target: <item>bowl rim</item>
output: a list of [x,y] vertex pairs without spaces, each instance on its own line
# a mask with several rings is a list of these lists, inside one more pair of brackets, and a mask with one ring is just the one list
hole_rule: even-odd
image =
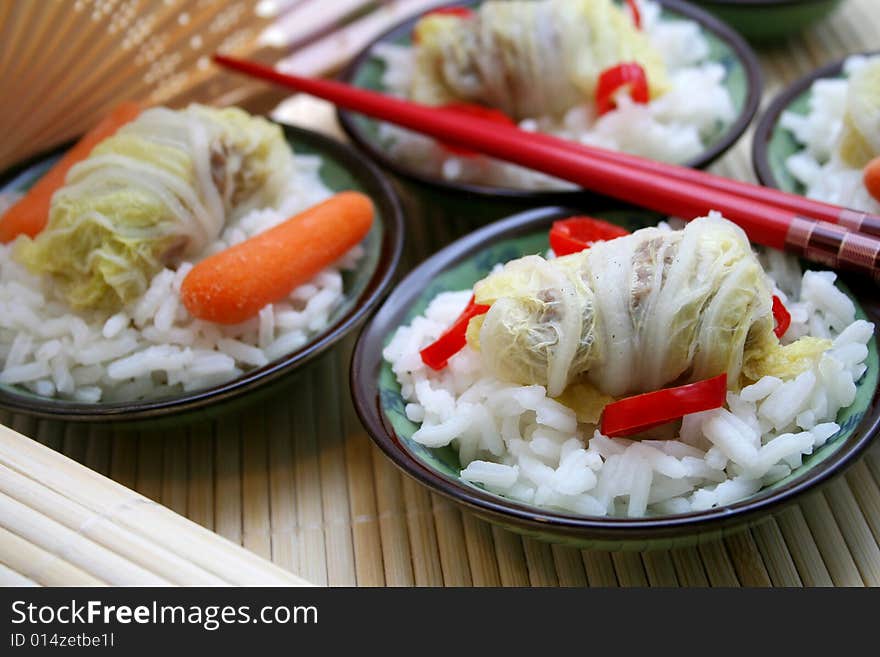
[[[0,409],[45,419],[80,422],[131,422],[156,419],[203,409],[232,401],[263,388],[285,377],[325,352],[361,323],[386,295],[394,278],[402,254],[405,230],[400,201],[390,182],[377,166],[353,148],[324,134],[275,121],[281,126],[287,139],[298,141],[320,153],[324,153],[347,169],[366,189],[381,214],[383,231],[376,268],[355,304],[322,334],[291,354],[249,371],[234,379],[205,389],[153,400],[112,402],[91,404],[20,395],[0,386]],[[30,167],[47,158],[64,152],[70,145],[66,144],[9,168],[0,178],[0,185],[6,185]]]
[[773,171],[769,158],[769,146],[782,115],[795,100],[808,91],[817,80],[828,78],[834,78],[840,76],[848,59],[855,56],[880,56],[880,50],[854,52],[819,67],[788,85],[773,99],[756,124],[751,145],[751,156],[753,169],[759,181],[765,186],[782,189]]
[[[654,0],[673,12],[698,23],[728,45],[742,63],[745,72],[747,92],[743,108],[720,140],[681,166],[699,169],[707,167],[727,152],[742,136],[757,114],[763,90],[763,76],[757,55],[742,36],[726,23],[706,10],[681,0]],[[337,108],[336,116],[346,134],[355,145],[384,168],[403,178],[443,191],[510,199],[533,199],[548,203],[571,203],[578,194],[583,195],[587,190],[580,188],[573,190],[530,190],[470,183],[448,181],[419,172],[401,164],[395,159],[373,145],[372,140],[365,136],[353,119],[354,112]],[[401,21],[371,40],[337,76],[340,81],[351,84],[357,72],[371,56],[374,46],[399,32],[408,31],[420,19],[418,15]],[[481,0],[466,0],[441,4],[437,7],[468,6]]]
[[373,440],[398,468],[432,490],[481,514],[492,516],[500,521],[517,523],[538,531],[548,531],[580,539],[631,540],[667,538],[743,524],[759,515],[778,510],[809,489],[814,489],[839,474],[860,456],[880,431],[880,387],[875,390],[868,409],[851,436],[834,452],[802,478],[798,478],[784,486],[723,507],[677,515],[637,518],[595,517],[574,515],[524,504],[463,484],[460,479],[452,479],[435,471],[405,448],[382,410],[377,377],[382,366],[382,352],[386,337],[401,324],[403,317],[429,281],[442,272],[467,260],[484,244],[525,235],[547,227],[554,219],[583,212],[566,207],[543,207],[515,214],[462,237],[436,253],[407,275],[396,287],[360,334],[351,361],[350,382],[355,409],[362,423]]

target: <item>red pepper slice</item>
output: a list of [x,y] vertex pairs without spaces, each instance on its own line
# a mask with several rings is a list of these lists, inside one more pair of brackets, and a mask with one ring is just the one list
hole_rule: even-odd
[[641,15],[636,0],[626,0],[629,9],[632,15],[633,21],[637,29],[641,29],[642,25],[641,20]]
[[772,313],[775,320],[775,325],[774,332],[777,338],[782,338],[782,337],[788,329],[791,323],[791,316],[778,296],[774,295],[772,298]]
[[420,355],[423,363],[435,370],[439,371],[446,367],[448,360],[466,346],[466,332],[470,320],[474,317],[488,312],[489,306],[474,303],[476,299],[472,296],[466,308],[450,327],[434,342],[420,351]]
[[614,96],[618,90],[625,86],[629,88],[629,92],[634,102],[644,104],[649,103],[649,94],[647,77],[644,68],[635,62],[619,64],[604,71],[600,74],[597,85],[595,97],[598,112],[601,116],[616,107]]
[[557,256],[563,256],[590,248],[594,243],[609,240],[628,235],[629,231],[612,223],[586,216],[577,216],[554,222],[549,234],[550,245]]
[[663,389],[623,399],[606,406],[603,412],[600,428],[601,433],[610,437],[622,437],[632,435],[655,426],[661,425],[689,414],[721,407],[726,402],[727,382],[727,375],[724,373],[715,377],[694,383],[676,387]]
[[[509,126],[516,126],[515,122],[500,110],[476,104],[461,102],[454,102],[440,106],[444,109],[459,114],[477,117],[498,124]],[[467,157],[473,157],[479,155],[478,152],[452,144],[440,142],[444,149],[454,154]]]
[[[465,19],[472,18],[475,14],[474,10],[468,7],[442,7],[427,12],[423,14],[422,18],[432,15],[440,15],[453,16]],[[418,31],[414,29],[411,38],[414,43],[419,43]]]

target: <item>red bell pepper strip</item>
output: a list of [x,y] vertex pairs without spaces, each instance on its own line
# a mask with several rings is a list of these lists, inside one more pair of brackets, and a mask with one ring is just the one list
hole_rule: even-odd
[[727,383],[727,375],[724,373],[715,377],[694,383],[676,387],[663,389],[626,398],[607,405],[603,412],[600,427],[601,434],[611,437],[622,437],[632,435],[690,414],[722,407],[726,401]]
[[556,255],[561,256],[582,251],[589,248],[596,242],[605,241],[628,235],[629,231],[612,223],[586,216],[577,216],[554,222],[549,233],[550,245]]
[[772,298],[772,313],[775,320],[775,325],[774,332],[777,338],[782,338],[782,337],[788,329],[791,323],[791,316],[778,296],[774,295]]
[[600,74],[597,85],[595,97],[598,113],[602,115],[613,109],[616,105],[614,97],[617,91],[623,87],[628,87],[629,93],[634,102],[644,104],[649,103],[649,93],[647,77],[644,68],[635,62],[619,64],[604,71]]
[[637,29],[641,29],[642,25],[641,20],[641,16],[636,0],[626,0],[629,9],[632,15],[633,21]]
[[[453,16],[465,19],[472,18],[475,14],[474,10],[468,7],[442,7],[427,12],[421,17],[423,18],[432,15],[440,15]],[[413,30],[411,38],[413,42],[417,44],[419,40],[417,30]]]
[[[499,124],[509,126],[516,126],[515,122],[500,110],[476,104],[461,102],[454,102],[440,106],[444,109],[455,113],[477,117],[489,121]],[[467,157],[479,156],[478,152],[452,144],[440,142],[444,149],[454,154]]]
[[438,371],[446,367],[448,360],[466,346],[466,333],[469,322],[474,317],[488,312],[489,306],[475,303],[473,295],[466,308],[450,327],[434,342],[420,351],[421,360],[429,367]]

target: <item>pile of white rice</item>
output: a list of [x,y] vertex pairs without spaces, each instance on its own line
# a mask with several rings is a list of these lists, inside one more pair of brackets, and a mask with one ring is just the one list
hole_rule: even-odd
[[[201,389],[222,383],[296,350],[327,325],[329,316],[344,298],[341,270],[354,268],[363,251],[358,245],[342,259],[293,291],[286,300],[264,307],[257,317],[237,325],[226,326],[193,318],[181,302],[179,289],[194,262],[185,262],[175,271],[164,269],[155,276],[145,294],[115,315],[74,312],[54,294],[49,282],[31,274],[12,258],[13,244],[0,247],[0,384],[15,384],[43,396],[84,402],[141,400]],[[318,175],[322,160],[313,156],[295,156],[297,170],[285,199],[277,209],[256,210],[227,225],[219,239],[209,246],[203,257],[223,250],[273,226],[332,195]]]
[[787,381],[768,376],[736,393],[728,393],[726,408],[688,415],[673,433],[660,428],[656,439],[633,440],[603,436],[594,425],[579,424],[572,410],[547,396],[545,387],[514,385],[483,375],[479,354],[468,347],[451,358],[447,367],[439,373],[423,365],[418,351],[438,338],[465,307],[473,291],[440,293],[411,325],[400,328],[383,353],[400,383],[408,419],[421,425],[412,438],[432,449],[452,444],[460,456],[462,478],[500,495],[531,504],[592,516],[636,516],[685,513],[731,504],[788,475],[808,456],[841,430],[835,422],[839,410],[854,403],[857,381],[863,376],[874,325],[856,318],[853,302],[834,285],[835,273],[807,271],[802,276],[796,260],[775,252],[764,257],[767,270],[793,318],[783,343],[804,335],[832,338],[833,346],[815,367]]
[[812,198],[873,213],[880,213],[880,203],[869,194],[863,183],[863,171],[849,166],[842,162],[838,153],[846,107],[848,77],[871,60],[863,56],[852,56],[845,61],[843,78],[819,79],[811,85],[808,111],[805,115],[789,111],[783,113],[780,119],[780,125],[791,133],[804,148],[787,159],[785,165],[792,176],[806,188],[806,195]]
[[[598,118],[593,104],[587,98],[583,104],[570,110],[561,120],[548,117],[534,117],[521,122],[520,127],[526,130],[550,133],[569,140],[645,156],[652,159],[680,163],[690,160],[704,151],[706,139],[734,120],[736,113],[731,97],[724,84],[725,70],[722,65],[709,61],[710,47],[698,23],[686,20],[661,20],[661,6],[648,0],[639,0],[643,28],[666,61],[670,74],[671,90],[646,105],[634,103],[626,94],[619,97],[619,107]],[[484,157],[461,157],[448,152],[432,139],[389,124],[381,124],[380,135],[394,160],[425,174],[447,180],[524,189],[552,189],[571,188],[571,184],[525,168]],[[415,58],[411,47],[384,43],[375,45],[373,55],[386,63],[383,83],[388,91],[405,98],[412,77]]]

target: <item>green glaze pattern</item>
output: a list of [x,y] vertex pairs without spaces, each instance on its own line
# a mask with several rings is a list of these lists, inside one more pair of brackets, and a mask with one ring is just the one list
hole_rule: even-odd
[[[806,191],[805,187],[791,175],[786,165],[787,158],[804,149],[791,132],[783,127],[777,121],[772,130],[766,149],[766,157],[777,186],[784,191],[803,195]],[[797,96],[783,111],[803,115],[808,114],[811,92],[808,90]]]
[[[407,324],[424,311],[432,299],[441,292],[467,289],[490,272],[495,265],[526,255],[547,252],[548,243],[546,230],[486,245],[476,256],[468,258],[438,274],[406,311],[401,324]],[[398,383],[388,363],[383,360],[379,370],[378,391],[381,412],[396,434],[398,443],[422,464],[457,486],[484,490],[481,486],[462,480],[459,475],[461,467],[457,453],[451,447],[428,448],[413,441],[412,436],[419,426],[406,417],[404,400]],[[857,397],[853,404],[840,412],[837,420],[842,430],[820,449],[804,459],[804,464],[785,479],[765,488],[748,501],[764,497],[796,481],[803,480],[819,465],[840,449],[861,423],[876,391],[878,380],[878,352],[875,336],[869,345],[868,369],[857,385]],[[475,509],[478,515],[508,528],[540,539],[606,549],[634,549],[661,548],[717,538],[739,529],[724,527],[699,535],[695,533],[683,540],[678,537],[660,540],[613,542],[596,540],[547,531],[537,531],[519,523],[507,522],[504,517]],[[595,214],[633,230],[657,223],[658,216],[638,211],[595,212]],[[867,319],[865,313],[856,303],[858,318]],[[851,291],[840,284],[841,289],[852,297]],[[385,341],[386,346],[393,336],[391,330]],[[730,506],[734,509],[745,501]],[[505,498],[489,493],[500,500]]]
[[[304,366],[308,353],[332,333],[358,309],[367,296],[375,292],[375,276],[380,267],[384,268],[392,263],[380,263],[383,253],[383,245],[388,241],[390,224],[397,218],[385,215],[390,207],[386,199],[376,203],[376,215],[371,228],[363,243],[364,255],[357,270],[343,272],[344,300],[332,313],[325,328],[311,336],[308,342],[294,352],[258,370],[249,371],[238,380],[256,377],[261,372],[276,368],[283,362],[301,360]],[[282,126],[289,144],[297,155],[316,156],[321,158],[320,177],[324,184],[333,191],[355,190],[363,192],[376,198],[378,190],[372,178],[354,168],[346,150],[327,149],[325,137],[316,137],[298,129]],[[176,413],[169,419],[177,425],[183,418],[187,421],[207,419],[220,412],[224,414],[238,410],[264,397],[266,393],[277,391],[279,385],[259,386],[253,393],[225,401],[218,407],[208,407],[186,412],[185,418]],[[20,194],[27,191],[52,165],[61,155],[55,154],[29,166],[0,187],[0,193]],[[47,400],[22,387],[0,384],[0,406],[4,405],[3,394],[44,404]],[[138,402],[131,403],[99,404],[91,405],[96,409],[127,406],[133,408],[138,406]],[[51,405],[61,410],[82,404],[50,399]],[[153,402],[175,401],[178,395],[148,401]],[[149,418],[150,427],[157,427],[157,419]],[[126,422],[123,412],[119,419]],[[189,392],[181,397],[190,397]],[[386,258],[394,255],[385,253]]]
[[708,10],[730,25],[750,41],[760,44],[768,44],[773,41],[794,35],[826,16],[840,4],[840,0],[755,0],[740,2],[733,0],[694,0],[696,4]]

